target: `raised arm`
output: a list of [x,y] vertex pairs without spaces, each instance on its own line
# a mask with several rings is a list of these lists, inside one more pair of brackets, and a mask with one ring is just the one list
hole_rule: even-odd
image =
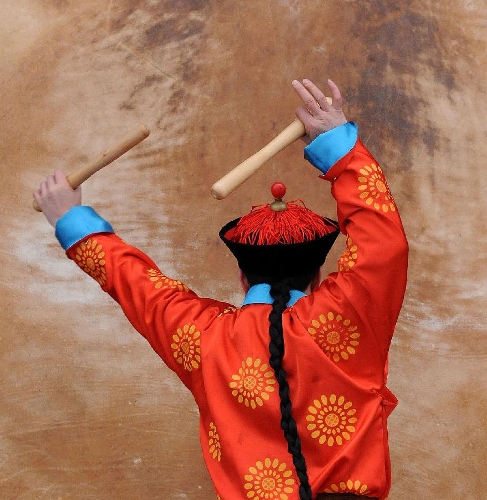
[[332,82],[327,82],[334,100],[330,106],[323,97],[323,93],[309,80],[301,82],[293,82],[294,88],[303,101],[303,105],[295,112],[305,125],[308,145],[305,149],[305,158],[323,173],[321,177],[331,182],[333,195],[337,203],[337,214],[341,232],[346,236],[346,248],[339,262],[338,272],[328,277],[317,292],[317,296],[326,296],[327,304],[335,303],[335,313],[359,316],[361,324],[367,325],[375,337],[375,342],[385,357],[402,304],[406,283],[408,246],[396,204],[390,191],[383,172],[377,161],[361,142],[358,136],[358,129],[355,124],[347,121],[341,110],[342,100],[338,87]]
[[126,316],[137,331],[144,336],[168,366],[174,371],[189,388],[201,372],[201,359],[200,340],[205,328],[229,306],[210,299],[200,298],[184,284],[163,274],[149,257],[136,248],[127,244],[116,235],[111,225],[97,214],[91,207],[81,206],[81,193],[79,189],[73,191],[62,172],[57,170],[54,175],[48,176],[34,193],[35,197],[48,221],[55,227],[56,235],[67,254],[82,270],[98,282],[102,289],[118,302]]

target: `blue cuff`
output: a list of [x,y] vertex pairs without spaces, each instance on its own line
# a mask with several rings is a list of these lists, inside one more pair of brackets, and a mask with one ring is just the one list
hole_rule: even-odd
[[85,206],[74,206],[57,221],[55,229],[55,234],[63,249],[66,250],[79,241],[91,234],[105,232],[114,233],[112,226],[95,212],[91,207]]
[[321,134],[314,139],[304,150],[304,158],[324,174],[339,160],[351,151],[355,144],[358,138],[358,128],[356,124],[352,122],[348,122],[329,131]]

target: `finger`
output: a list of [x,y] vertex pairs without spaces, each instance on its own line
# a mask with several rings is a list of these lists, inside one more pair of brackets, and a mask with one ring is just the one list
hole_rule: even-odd
[[53,174],[46,176],[45,184],[47,189],[49,189],[49,190],[54,188],[56,184],[55,176]]
[[297,118],[306,126],[307,122],[308,124],[312,118],[309,112],[306,107],[302,106],[298,108],[297,108],[295,113],[296,113]]
[[328,110],[330,106],[324,94],[314,83],[307,79],[303,79],[303,84],[312,96],[322,110]]
[[302,100],[305,101],[306,99],[307,94],[309,94],[301,82],[297,80],[292,80],[292,85],[295,91]]
[[342,108],[343,101],[340,90],[339,89],[337,85],[330,79],[327,81],[332,97],[332,107],[338,110]]
[[65,186],[69,184],[62,170],[58,169],[54,172],[54,177],[56,184],[60,185]]
[[43,180],[40,185],[38,190],[39,194],[41,197],[45,197],[47,193],[47,181],[45,180]]
[[308,111],[312,115],[317,113],[320,109],[319,105],[313,96],[303,84],[297,80],[293,80],[292,84],[294,89],[303,102],[304,106]]

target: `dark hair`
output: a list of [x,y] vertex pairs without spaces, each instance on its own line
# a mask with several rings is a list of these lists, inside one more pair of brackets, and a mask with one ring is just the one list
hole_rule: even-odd
[[300,273],[293,276],[271,276],[248,272],[244,272],[250,287],[251,286],[262,283],[273,285],[273,284],[286,283],[290,289],[298,290],[304,292],[309,285],[319,272],[319,268],[309,271]]
[[271,287],[270,294],[274,300],[269,318],[270,325],[269,330],[270,337],[269,348],[270,357],[269,362],[275,373],[279,388],[281,419],[281,427],[288,445],[288,450],[292,457],[294,466],[300,482],[299,491],[299,500],[312,500],[312,493],[307,472],[306,462],[301,449],[301,442],[296,422],[292,415],[292,405],[289,385],[286,373],[282,363],[285,351],[282,321],[282,315],[290,298],[290,290],[295,289],[304,291],[319,271],[314,271],[291,277],[278,279],[274,278],[266,280],[266,277],[251,275],[246,277],[250,285],[261,283],[269,283]]

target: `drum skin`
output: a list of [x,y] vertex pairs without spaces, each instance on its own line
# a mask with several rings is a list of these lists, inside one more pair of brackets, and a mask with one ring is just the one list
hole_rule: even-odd
[[[70,173],[141,122],[150,127],[150,137],[83,184],[84,200],[109,220],[121,237],[148,253],[167,275],[180,279],[200,294],[239,304],[242,300],[234,261],[218,237],[219,228],[257,204],[269,202],[269,187],[276,179],[285,183],[289,199],[301,198],[313,210],[335,219],[329,187],[304,160],[300,140],[273,157],[268,164],[224,200],[216,201],[210,194],[211,185],[292,122],[299,103],[291,87],[292,79],[306,77],[323,85],[331,77],[342,89],[347,117],[358,124],[362,140],[382,164],[402,217],[410,245],[409,285],[391,349],[388,384],[400,403],[389,419],[393,484],[389,500],[482,498],[487,486],[482,466],[485,462],[486,250],[486,85],[485,80],[487,7],[481,2],[391,1],[272,2],[186,1],[59,2],[35,0],[21,3],[7,0],[0,21],[0,103],[1,195],[2,203],[0,287],[1,390],[0,401],[0,497],[7,499],[58,499],[137,500],[144,498],[207,500],[216,498],[202,459],[197,428],[198,414],[192,397],[124,318],[119,309],[65,258],[43,216],[32,210],[32,192],[44,176],[58,168]],[[340,237],[323,270],[332,273],[346,242]]]

